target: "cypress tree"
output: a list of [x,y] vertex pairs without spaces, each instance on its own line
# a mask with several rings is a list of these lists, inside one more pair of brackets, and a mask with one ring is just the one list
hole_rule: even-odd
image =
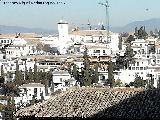
[[73,76],[77,81],[78,77],[78,72],[77,67],[74,63],[73,68]]
[[15,81],[17,85],[22,85],[23,81],[21,80],[23,80],[23,76],[21,71],[19,71],[18,59],[16,62],[16,68],[15,77]]
[[33,82],[33,73],[31,67],[29,68],[28,77],[28,81],[27,79],[28,83]]
[[38,83],[39,82],[40,82],[38,77],[37,68],[37,61],[35,57],[34,62],[35,60],[34,67],[34,77],[33,75],[34,82]]
[[84,62],[84,83],[83,81],[84,84],[82,85],[89,86],[90,86],[92,82],[91,77],[90,64],[89,57],[87,53],[87,49],[85,46],[84,56],[83,54]]
[[108,67],[108,82],[110,85],[110,87],[113,87],[114,83],[114,76],[113,73],[114,75],[113,71],[114,67],[112,62],[110,61],[109,60]]

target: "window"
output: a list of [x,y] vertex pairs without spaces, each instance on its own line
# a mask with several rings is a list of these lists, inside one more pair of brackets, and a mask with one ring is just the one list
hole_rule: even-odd
[[34,96],[37,97],[37,88],[34,88]]
[[101,77],[102,81],[105,80],[105,76],[103,76]]
[[137,62],[137,66],[139,66],[139,62]]
[[135,67],[132,67],[132,70],[135,70]]
[[140,70],[143,70],[143,67],[140,67]]
[[100,53],[100,50],[94,50],[94,53]]
[[105,53],[105,50],[103,50],[103,53]]
[[139,70],[139,67],[136,67],[136,70]]
[[62,82],[62,78],[60,78],[60,82]]

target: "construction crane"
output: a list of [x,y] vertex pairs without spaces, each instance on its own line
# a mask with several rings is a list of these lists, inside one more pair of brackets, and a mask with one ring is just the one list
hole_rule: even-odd
[[97,3],[104,6],[105,6],[106,10],[106,24],[107,36],[107,40],[109,43],[110,39],[110,35],[109,32],[110,28],[109,23],[109,11],[108,13],[109,4],[107,0],[106,1],[105,3],[99,2],[101,3]]

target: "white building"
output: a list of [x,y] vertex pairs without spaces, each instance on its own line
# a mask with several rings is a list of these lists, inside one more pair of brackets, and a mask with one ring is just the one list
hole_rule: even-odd
[[15,102],[15,104],[16,108],[23,107],[25,107],[28,103],[29,105],[32,99],[33,101],[33,97],[37,100],[41,100],[45,99],[45,86],[43,84],[37,83],[30,83],[28,84],[24,84],[18,87],[20,90],[20,97],[16,97],[14,98]]
[[71,76],[67,71],[54,71],[53,74],[53,78],[52,76],[53,80],[54,88],[54,92],[58,90],[67,90],[65,89],[73,86],[76,85],[76,80],[73,78]]

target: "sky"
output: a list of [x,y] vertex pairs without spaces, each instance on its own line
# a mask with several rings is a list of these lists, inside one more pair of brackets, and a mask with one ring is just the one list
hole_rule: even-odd
[[[39,1],[47,1],[60,2],[65,3],[65,4],[43,5],[36,5],[38,4],[30,5],[21,5],[5,4],[4,6],[3,2],[14,1],[18,2],[25,1],[25,2],[30,1],[28,0],[0,0],[0,25],[17,26],[21,26],[31,28],[41,28],[53,30],[51,29],[57,29],[57,23],[62,19],[66,20],[69,23],[70,27],[79,26],[83,26],[87,25],[89,19],[90,23],[90,24],[97,25],[99,24],[97,23],[105,23],[106,16],[105,11],[105,7],[101,5],[97,4],[100,2],[105,2],[105,0],[38,0]],[[108,0],[110,6],[109,9],[109,14],[110,26],[123,26],[134,21],[138,21],[150,19],[155,18],[160,18],[160,9],[159,4],[160,6],[160,0]],[[29,0],[31,1],[37,1],[37,0]]]

